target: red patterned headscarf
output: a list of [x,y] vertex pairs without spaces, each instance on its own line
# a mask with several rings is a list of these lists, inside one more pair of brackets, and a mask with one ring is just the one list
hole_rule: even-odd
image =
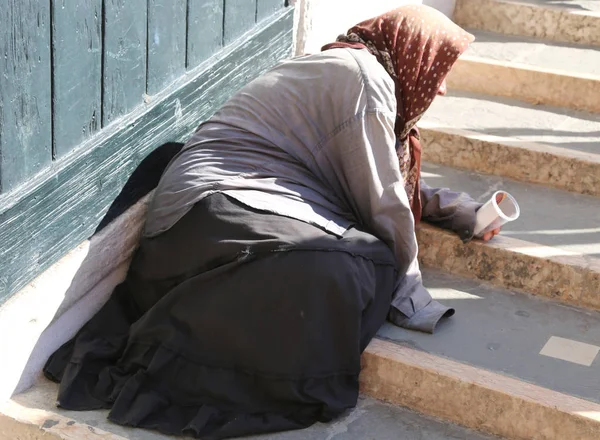
[[394,80],[397,103],[397,113],[395,125],[396,140],[396,148],[401,171],[415,220],[419,223],[421,216],[421,204],[419,183],[421,154],[420,135],[415,125],[431,104],[436,95],[445,93],[445,78],[456,61],[474,39],[472,35],[465,31],[440,12],[430,7],[419,5],[409,5],[400,7],[380,16],[365,21],[349,29],[346,35],[339,36],[336,42],[324,46],[322,50],[344,47],[369,50],[378,60]]

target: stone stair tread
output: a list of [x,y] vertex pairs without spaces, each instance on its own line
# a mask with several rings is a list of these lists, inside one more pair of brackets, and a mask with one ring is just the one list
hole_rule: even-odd
[[517,2],[524,3],[533,4],[538,6],[547,7],[555,7],[584,12],[587,11],[600,12],[600,3],[596,0],[516,0]]
[[[600,345],[600,313],[567,306],[546,299],[493,287],[475,280],[458,277],[431,269],[425,269],[423,273],[424,283],[434,298],[455,308],[457,313],[454,317],[441,322],[434,336],[405,330],[386,323],[379,332],[378,337],[479,368],[502,374],[558,392],[594,402],[600,402],[600,354],[596,354],[595,359],[590,366],[574,363],[573,360],[588,362],[596,346]],[[589,344],[590,355],[587,359],[579,358],[567,348],[562,352],[569,361],[539,354],[552,337]],[[558,342],[554,338],[552,346]]]
[[548,40],[580,44],[600,46],[600,5],[594,0],[457,0],[453,18],[461,26],[513,35],[523,35]]
[[[419,440],[425,438],[429,440],[444,440],[450,438],[469,440],[492,440],[498,437],[486,435],[396,406],[384,403],[362,395],[355,409],[331,424],[317,424],[304,430],[249,437],[249,439],[264,440],[322,440],[326,439],[345,440],[361,440],[371,438],[379,440],[390,440],[400,438],[404,440]],[[22,407],[45,411],[50,422],[42,422],[47,426],[56,423],[52,428],[52,432],[60,436],[60,429],[62,425],[77,423],[85,436],[67,436],[63,438],[95,438],[87,435],[96,432],[100,435],[96,438],[104,438],[102,431],[114,435],[108,439],[149,440],[162,440],[188,438],[165,435],[154,431],[125,427],[114,424],[106,420],[108,410],[81,411],[68,411],[56,407],[55,402],[58,385],[42,378],[33,388],[14,397],[12,401]],[[52,415],[58,416],[53,419]]]
[[472,29],[466,29],[477,38],[465,54],[509,63],[519,63],[547,69],[553,69],[573,74],[598,75],[600,80],[600,48],[578,44],[572,44],[548,41],[528,37],[514,36]]
[[519,203],[521,210],[519,219],[504,226],[502,231],[503,235],[531,243],[532,247],[538,245],[546,246],[553,249],[545,249],[543,257],[565,255],[577,255],[587,258],[600,259],[600,198],[549,188],[541,185],[524,183],[497,176],[481,174],[473,171],[463,170],[435,164],[423,163],[422,176],[429,185],[435,187],[448,187],[454,190],[468,192],[476,201],[486,202],[494,191],[502,189],[513,195]]
[[423,121],[451,128],[467,130],[479,133],[550,145],[587,153],[600,154],[600,114],[596,114],[554,107],[529,104],[512,99],[459,91],[450,91],[447,95],[437,97],[425,115]]

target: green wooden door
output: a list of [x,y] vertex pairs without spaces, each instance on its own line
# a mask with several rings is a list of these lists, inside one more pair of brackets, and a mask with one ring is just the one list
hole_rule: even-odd
[[4,0],[0,10],[0,303],[83,240],[89,238],[130,175],[144,157],[164,142],[184,140],[202,120],[208,118],[234,91],[290,53],[292,41],[292,11],[284,6],[284,0]]

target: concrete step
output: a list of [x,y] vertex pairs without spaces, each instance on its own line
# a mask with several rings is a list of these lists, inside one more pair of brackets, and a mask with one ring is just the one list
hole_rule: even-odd
[[[474,281],[425,269],[424,280],[433,297],[455,307],[458,315],[441,323],[439,332],[434,336],[405,331],[386,323],[364,353],[361,386],[363,394],[494,435],[512,439],[562,440],[567,439],[592,440],[600,437],[599,368],[600,314],[565,306],[529,295],[499,289]],[[57,385],[41,378],[37,385],[0,406],[0,438],[57,439],[165,440],[172,438],[159,433],[117,426],[106,421],[106,410],[79,412],[67,411],[55,408]],[[308,430],[257,437],[264,440],[287,439],[447,439],[482,440],[490,437],[363,396],[355,410],[332,424],[316,425]]]
[[[4,419],[0,414],[0,439],[12,439],[25,438],[29,440],[45,439],[62,439],[77,440],[84,439],[125,440],[174,440],[182,437],[164,435],[153,431],[124,427],[111,423],[106,419],[108,411],[102,410],[83,412],[66,411],[56,408],[54,404],[58,387],[49,381],[41,380],[35,387],[24,393],[16,396],[1,410],[5,415]],[[331,424],[318,424],[305,430],[250,437],[257,440],[362,440],[366,439],[389,440],[395,439],[410,440],[426,439],[431,440],[459,439],[466,440],[490,440],[497,438],[483,434],[402,408],[381,402],[361,395],[357,408]],[[39,436],[25,436],[33,433]]]
[[447,272],[486,281],[502,287],[524,291],[573,305],[596,310],[600,310],[600,198],[576,194],[532,184],[527,184],[503,178],[444,166],[425,163],[422,170],[423,177],[428,184],[435,187],[448,187],[471,194],[477,200],[484,202],[498,189],[506,190],[516,198],[521,207],[521,217],[516,221],[504,226],[502,235],[487,243],[475,240],[464,246],[454,234],[423,224],[418,231],[419,257],[423,266],[439,268]]
[[600,8],[595,0],[457,0],[453,18],[461,26],[505,34],[527,36],[561,42],[595,45],[600,45]]
[[466,53],[471,56],[491,59],[502,62],[523,64],[530,66],[582,75],[589,75],[600,76],[600,48],[593,46],[555,42],[522,36],[513,36],[473,29],[466,29],[476,37]]
[[472,31],[477,39],[464,56],[459,59],[448,78],[448,84],[451,88],[517,99],[535,104],[542,104],[600,113],[600,47],[584,46],[561,43],[555,43],[523,37],[516,37],[480,31]]
[[600,115],[546,106],[535,106],[509,99],[465,92],[451,91],[448,95],[436,98],[420,124],[424,144],[423,155],[428,161],[481,171],[533,183],[538,183],[585,194],[600,196]]
[[600,314],[565,306],[540,298],[495,288],[470,280],[431,271],[424,271],[424,282],[434,297],[454,306],[457,310],[456,316],[442,323],[434,336],[407,331],[385,324],[365,354],[361,381],[362,391],[376,397],[456,422],[469,427],[514,439],[579,440],[600,438],[600,320]]

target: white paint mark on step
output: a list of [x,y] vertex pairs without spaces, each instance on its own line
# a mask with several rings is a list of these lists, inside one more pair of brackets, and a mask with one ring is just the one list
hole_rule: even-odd
[[424,178],[440,178],[444,177],[442,175],[430,172],[421,171],[420,176]]
[[575,412],[575,414],[600,422],[600,412],[598,411],[577,411],[579,412]]
[[559,359],[585,366],[591,366],[600,351],[600,347],[593,345],[559,337],[552,336],[538,354]]
[[590,244],[583,244],[561,245],[558,247],[552,247],[539,245],[519,247],[521,246],[509,248],[509,250],[520,253],[540,258],[544,258],[562,256],[579,256],[592,255],[600,253],[600,243],[594,243]]
[[591,234],[600,233],[600,228],[585,228],[583,229],[565,229],[543,230],[521,231],[507,231],[503,232],[503,235],[512,235],[516,236],[521,235],[566,235],[587,234]]
[[428,290],[434,300],[444,300],[467,299],[481,299],[481,297],[476,295],[461,291],[449,288],[429,288]]

